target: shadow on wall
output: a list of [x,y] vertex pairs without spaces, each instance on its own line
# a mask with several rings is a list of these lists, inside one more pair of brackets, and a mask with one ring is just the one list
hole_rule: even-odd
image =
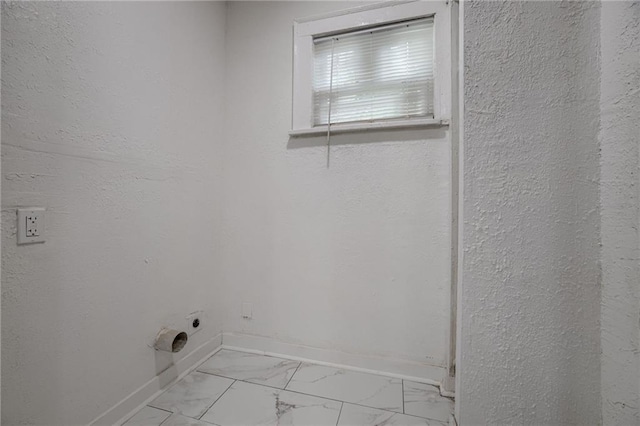
[[[339,145],[353,145],[375,143],[413,141],[424,141],[430,143],[447,143],[446,136],[446,130],[442,128],[435,128],[431,129],[404,129],[369,132],[357,132],[336,134],[331,136],[330,142],[332,146]],[[287,149],[294,149],[327,146],[327,135],[325,134],[311,136],[289,137]]]
[[156,350],[154,355],[155,361],[155,369],[159,382],[159,387],[163,388],[173,381],[179,376],[179,372],[175,363],[176,361],[176,356],[172,353],[160,351]]

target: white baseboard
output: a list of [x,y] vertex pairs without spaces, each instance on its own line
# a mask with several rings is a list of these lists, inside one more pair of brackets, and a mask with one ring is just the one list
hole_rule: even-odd
[[[391,377],[439,386],[442,393],[443,383],[447,378],[446,368],[410,361],[355,354],[288,343],[265,337],[238,333],[220,333],[201,345],[169,368],[153,378],[92,421],[88,426],[120,425],[125,422],[138,411],[167,388],[194,370],[205,360],[221,349],[227,349],[278,357],[333,367]],[[454,396],[450,393],[445,396]]]
[[278,357],[317,364],[397,378],[439,386],[447,376],[446,368],[410,361],[354,354],[288,343],[265,337],[238,333],[224,332],[222,348]]
[[200,363],[221,349],[222,341],[222,333],[219,333],[208,341],[199,346],[186,356],[181,359],[169,368],[157,375],[105,412],[92,421],[89,426],[116,425],[120,425],[126,421],[145,405],[156,397],[165,389],[188,374],[201,364]]

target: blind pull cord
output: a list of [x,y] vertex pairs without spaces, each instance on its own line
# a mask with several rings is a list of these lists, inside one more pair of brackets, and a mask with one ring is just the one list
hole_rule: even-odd
[[333,94],[332,89],[334,69],[334,50],[335,38],[332,38],[331,47],[331,62],[330,69],[329,102],[328,108],[327,131],[327,169],[330,165],[330,150],[331,128],[331,114],[332,100]]

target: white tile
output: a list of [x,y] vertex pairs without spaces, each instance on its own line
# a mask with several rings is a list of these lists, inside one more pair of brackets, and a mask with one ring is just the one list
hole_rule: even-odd
[[155,408],[146,406],[143,408],[131,418],[122,425],[125,426],[157,426],[167,419],[171,414],[169,412]]
[[175,384],[148,405],[181,414],[188,417],[199,418],[228,388],[233,383],[232,379],[225,378],[197,372],[193,372]]
[[212,426],[208,423],[174,413],[161,425],[164,426]]
[[307,425],[311,426],[336,425],[341,406],[340,402],[281,390],[269,387],[242,382],[236,382],[214,405],[202,418],[201,420],[221,426],[245,426],[278,424],[279,425]]
[[444,422],[448,422],[449,417],[453,412],[454,408],[454,404],[451,399],[441,396],[437,387],[430,385],[404,380],[404,389],[405,413],[426,418],[438,420]]
[[402,389],[402,383],[400,379],[392,378],[370,374],[339,369],[303,363],[294,375],[286,389],[357,404],[399,412],[403,410]]
[[338,426],[414,426],[447,426],[446,424],[436,420],[421,418],[383,410],[344,403],[339,419]]
[[227,350],[222,350],[214,355],[197,369],[199,371],[251,382],[280,388],[284,388],[300,363],[295,361],[272,357]]

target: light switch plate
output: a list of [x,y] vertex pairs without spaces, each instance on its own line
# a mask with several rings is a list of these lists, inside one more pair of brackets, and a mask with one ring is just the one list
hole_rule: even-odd
[[45,208],[34,207],[32,208],[20,208],[17,212],[17,228],[18,244],[22,244],[41,243],[45,241],[44,232]]

